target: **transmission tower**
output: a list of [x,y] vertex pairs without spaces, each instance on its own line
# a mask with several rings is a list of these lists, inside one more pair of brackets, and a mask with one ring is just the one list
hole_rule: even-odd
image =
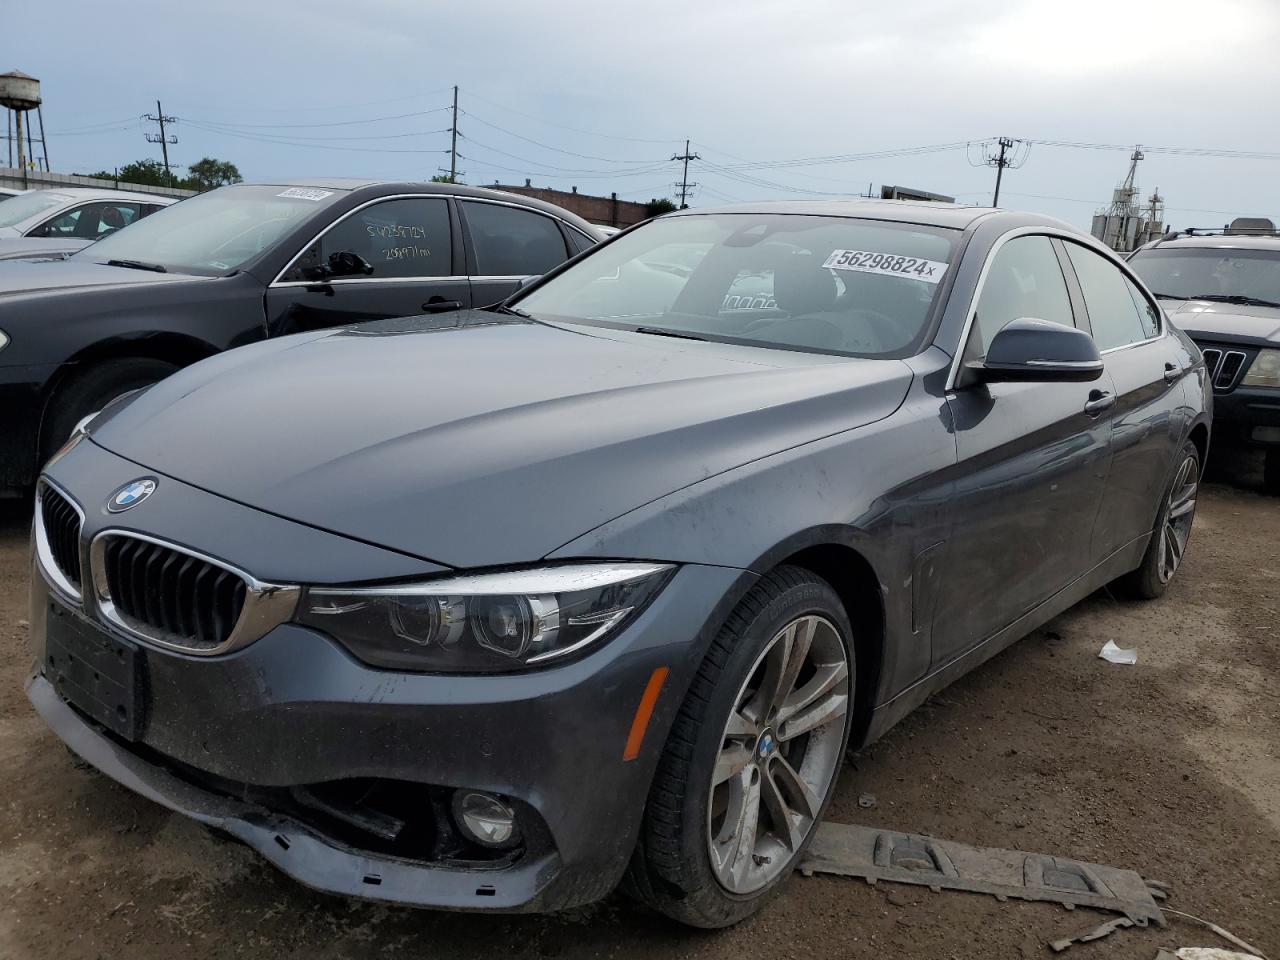
[[701,160],[700,155],[690,152],[690,141],[686,139],[686,147],[684,153],[673,155],[672,161],[683,161],[683,167],[682,180],[675,185],[680,195],[680,209],[688,209],[687,200],[690,190],[699,184],[688,182],[688,165],[690,160]]
[[144,135],[147,142],[161,144],[164,164],[167,176],[170,173],[170,164],[167,147],[171,144],[178,144],[178,139],[176,135],[166,133],[166,125],[176,123],[178,118],[174,116],[166,116],[163,111],[159,99],[156,103],[157,110],[155,115],[147,114],[143,116],[143,120],[159,124],[159,134],[145,133]]
[[1022,140],[999,136],[994,142],[983,143],[983,164],[995,167],[997,171],[992,206],[998,206],[1003,172],[1007,168],[1017,169],[1026,161],[1027,150],[1023,148],[1026,143]]

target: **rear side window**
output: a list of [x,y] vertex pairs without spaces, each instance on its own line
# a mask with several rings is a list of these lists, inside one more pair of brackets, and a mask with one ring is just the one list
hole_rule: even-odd
[[1158,310],[1129,278],[1125,277],[1125,283],[1137,307],[1140,319],[1145,335],[1144,339],[1152,338],[1160,334],[1160,314]]
[[359,255],[372,267],[371,278],[414,278],[448,276],[452,274],[451,256],[452,248],[447,200],[441,198],[398,198],[376,203],[357,211],[339,222],[316,242],[312,244],[282,278],[287,281],[313,279],[334,254],[353,253]]
[[477,261],[476,274],[480,276],[528,276],[546,273],[564,261],[568,255],[564,239],[557,225],[551,218],[520,208],[483,202],[463,201],[462,206],[465,212]]
[[1004,244],[996,254],[991,264],[979,298],[967,351],[967,359],[981,359],[985,355],[995,334],[1011,321],[1021,318],[1034,318],[1074,326],[1074,319],[1070,299],[1059,261],[1049,238],[1042,236],[1017,237]]
[[1079,280],[1083,293],[1093,337],[1100,350],[1108,350],[1145,340],[1156,334],[1147,332],[1147,325],[1153,322],[1158,326],[1158,318],[1147,318],[1140,314],[1138,305],[1130,291],[1131,285],[1120,268],[1100,255],[1077,244],[1066,243],[1068,254]]

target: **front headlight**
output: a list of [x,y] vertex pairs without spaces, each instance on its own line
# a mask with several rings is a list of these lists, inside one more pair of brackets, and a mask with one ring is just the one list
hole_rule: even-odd
[[1280,387],[1280,349],[1262,349],[1257,355],[1250,366],[1248,372],[1242,381],[1242,385],[1247,386]]
[[0,350],[4,349],[10,341],[10,339],[6,333],[2,330],[0,330]]
[[581,651],[604,640],[636,616],[660,590],[675,568],[669,565],[645,563],[588,563],[505,572],[457,576],[414,584],[355,588],[308,587],[300,607],[299,622],[328,634],[367,664],[398,670],[448,673],[509,671],[537,667]]

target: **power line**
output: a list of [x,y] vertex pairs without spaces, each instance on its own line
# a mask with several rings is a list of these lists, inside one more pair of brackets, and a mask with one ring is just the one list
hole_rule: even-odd
[[515,109],[507,105],[486,98],[469,91],[468,96],[498,108],[533,120],[537,122],[583,134],[608,139],[629,142],[667,144],[678,142],[678,138],[669,138],[659,139],[630,137],[607,134],[566,125]]
[[459,111],[471,119],[481,124],[533,145],[556,152],[583,159],[593,160],[610,163],[625,164],[651,163],[656,161],[651,159],[639,160],[622,160],[578,153],[542,143],[487,121],[464,109]]
[[[449,110],[447,106],[423,111],[361,119],[338,121],[328,121],[316,123],[260,124],[246,124],[230,123],[197,118],[198,121],[209,125],[238,130],[259,129],[294,129],[357,125],[426,116]],[[188,118],[186,122],[198,122]]]

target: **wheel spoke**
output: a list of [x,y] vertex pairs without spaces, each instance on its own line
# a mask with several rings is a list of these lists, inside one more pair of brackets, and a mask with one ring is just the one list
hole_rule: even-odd
[[848,694],[841,693],[830,695],[815,701],[805,708],[794,713],[778,727],[778,739],[784,742],[821,727],[836,719],[844,716],[848,708]]
[[742,744],[733,744],[722,749],[717,759],[712,778],[713,787],[722,784],[743,771],[751,761],[753,754],[752,750]]
[[755,767],[741,771],[734,792],[737,803],[729,811],[725,826],[731,831],[723,842],[712,845],[717,863],[717,871],[724,880],[739,886],[754,863],[753,855],[755,851],[758,830],[761,799],[760,779]]
[[763,778],[761,785],[762,803],[769,815],[775,835],[793,852],[798,848],[804,837],[804,832],[794,818],[783,793],[774,778],[774,771],[770,769]]
[[788,806],[801,816],[803,820],[813,821],[816,817],[821,801],[785,758],[777,755],[770,764],[770,772],[776,780],[778,786],[788,799]]
[[760,728],[759,724],[754,721],[740,710],[735,710],[730,716],[725,732],[725,738],[752,737],[758,735]]
[[1194,496],[1180,502],[1171,508],[1168,515],[1169,519],[1178,519],[1191,513],[1195,510],[1196,500]]
[[785,724],[790,719],[808,708],[843,683],[848,677],[848,665],[842,661],[837,663],[820,665],[812,678],[810,678],[803,688],[795,692],[783,705],[778,714],[779,724]]
[[1178,530],[1170,523],[1168,530],[1168,540],[1171,552],[1171,558],[1175,569],[1180,563],[1183,551],[1183,544],[1179,536]]
[[791,690],[807,655],[813,636],[815,621],[810,617],[792,623],[775,638],[765,660],[765,673],[750,710],[751,715],[759,722],[767,722],[776,712]]

